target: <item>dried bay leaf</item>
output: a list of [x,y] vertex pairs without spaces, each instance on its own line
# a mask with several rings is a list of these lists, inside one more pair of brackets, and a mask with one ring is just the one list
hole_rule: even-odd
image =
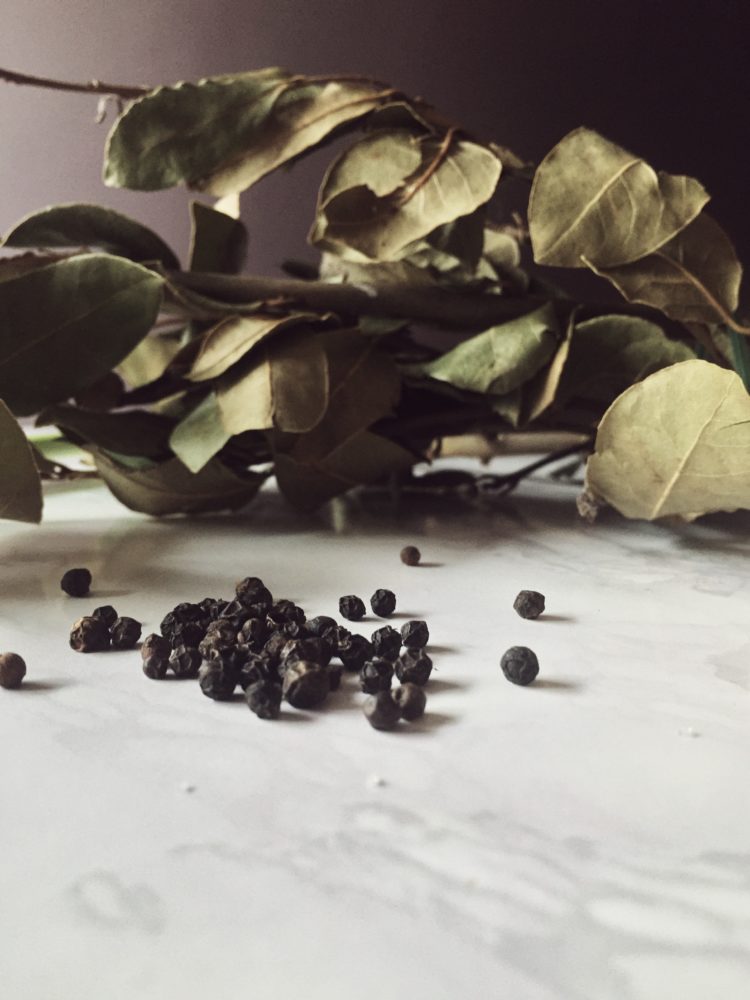
[[159,261],[167,268],[179,268],[179,261],[167,244],[149,228],[118,212],[95,204],[72,203],[49,207],[26,216],[3,238],[2,245],[14,247],[67,248],[98,248],[105,252],[125,257],[137,262],[148,261]]
[[221,414],[216,395],[212,390],[172,431],[169,443],[174,453],[192,473],[197,473],[223,448],[231,436],[222,423]]
[[175,422],[162,415],[141,410],[132,410],[118,413],[94,411],[65,404],[47,407],[39,416],[37,424],[53,424],[71,435],[75,443],[82,445],[90,444],[107,450],[124,454],[152,458],[164,457],[169,451],[169,437]]
[[10,408],[19,415],[30,415],[48,405],[67,398],[101,378],[124,359],[147,333],[155,321],[162,298],[162,279],[151,271],[122,257],[88,254],[69,258],[0,283],[0,392]]
[[367,136],[342,155],[328,172],[320,192],[316,221],[310,236],[311,242],[320,248],[334,251],[353,250],[373,260],[390,260],[398,258],[410,244],[427,236],[440,227],[473,213],[488,201],[496,189],[501,173],[500,161],[486,148],[471,142],[446,136],[442,142],[432,136],[417,137],[406,131],[395,130]]
[[626,390],[605,412],[598,429],[595,454],[589,458],[586,471],[586,488],[595,498],[606,501],[626,517],[652,519],[674,514],[689,518],[716,511],[750,508],[750,397],[736,374],[704,361],[690,360],[665,368]]
[[240,220],[224,212],[193,200],[190,205],[191,221],[191,230],[189,260],[189,270],[222,273],[239,273],[244,262],[247,248],[247,230]]
[[178,458],[143,468],[128,468],[102,452],[95,452],[95,461],[97,470],[114,496],[130,509],[155,516],[179,513],[191,513],[240,509],[254,497],[266,477],[253,473],[236,473],[226,467],[217,459],[212,460],[196,474],[189,471]]
[[709,215],[701,214],[673,239],[646,257],[616,268],[606,268],[587,261],[593,271],[611,282],[626,299],[659,309],[671,318],[684,323],[712,325],[725,322],[737,308],[742,271],[733,246],[725,232]]
[[530,379],[554,355],[558,341],[558,324],[553,307],[547,304],[537,310],[477,334],[434,360],[418,366],[409,366],[410,373],[420,373],[434,379],[450,383],[454,387],[475,392],[504,395]]
[[104,176],[107,185],[154,191],[181,183],[219,196],[246,189],[279,166],[292,161],[389,100],[393,93],[365,80],[310,80],[273,68],[258,71],[208,78],[195,83],[180,83],[171,87],[160,87],[133,103],[117,120],[107,142]]
[[710,198],[701,184],[692,178],[655,172],[648,164],[590,129],[578,128],[567,135],[548,153],[536,171],[529,201],[529,229],[536,262],[553,266],[583,267],[587,261],[600,269],[629,263],[651,253],[671,239],[696,217]]
[[37,523],[41,521],[43,501],[41,481],[32,449],[23,431],[4,402],[0,399],[0,468],[2,472],[0,479],[0,518],[26,522]]

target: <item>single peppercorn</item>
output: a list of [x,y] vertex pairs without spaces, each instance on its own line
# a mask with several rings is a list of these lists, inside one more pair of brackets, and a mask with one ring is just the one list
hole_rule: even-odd
[[241,627],[244,622],[250,615],[247,607],[238,600],[234,600],[225,605],[222,609],[219,620],[223,620],[231,622],[237,631]]
[[244,692],[246,701],[249,708],[258,718],[266,720],[274,720],[279,718],[282,695],[282,686],[278,683],[273,683],[267,680],[259,680],[249,685]]
[[310,637],[289,640],[281,650],[281,661],[285,663],[297,660],[305,660],[326,667],[331,659],[330,647],[322,638]]
[[545,611],[545,599],[544,595],[538,592],[529,590],[521,590],[515,599],[513,606],[514,610],[524,619],[536,619]]
[[268,657],[277,666],[281,660],[281,655],[283,649],[289,641],[289,638],[280,632],[273,632],[269,637],[263,646],[262,653]]
[[13,652],[0,653],[0,687],[8,689],[14,689],[20,687],[27,670],[25,661],[20,655]]
[[371,641],[377,656],[382,657],[386,659],[393,660],[398,656],[402,643],[401,633],[390,626],[384,626],[372,632]]
[[315,707],[325,700],[330,690],[330,684],[327,670],[317,664],[304,661],[295,661],[288,666],[284,673],[283,686],[283,694],[287,701],[295,708],[304,709]]
[[178,645],[171,652],[169,657],[168,664],[176,678],[183,679],[197,678],[202,661],[202,656],[197,648],[180,645]]
[[357,595],[344,595],[339,600],[339,611],[342,617],[350,621],[357,621],[363,618],[366,612],[366,608],[364,602]]
[[318,637],[322,637],[331,630],[336,628],[336,623],[334,619],[328,616],[318,616],[306,621],[306,627],[309,635]]
[[428,682],[433,666],[431,658],[420,648],[407,648],[402,653],[395,665],[396,675],[401,683],[411,683],[422,686]]
[[122,616],[117,618],[111,629],[111,644],[113,649],[123,650],[134,648],[141,636],[142,628],[141,623],[130,617]]
[[166,676],[169,664],[169,658],[162,656],[155,652],[150,654],[143,659],[143,673],[151,679],[158,680],[163,680]]
[[385,589],[377,589],[371,598],[370,603],[373,613],[380,617],[390,617],[396,609],[396,596],[392,591]]
[[418,565],[421,559],[421,555],[420,550],[415,546],[410,545],[403,547],[400,553],[401,562],[409,566],[414,566]]
[[502,656],[500,663],[503,674],[510,681],[515,684],[525,686],[531,684],[537,676],[539,671],[539,665],[537,657],[531,649],[521,646],[515,646],[508,649]]
[[84,616],[76,621],[73,625],[70,633],[69,642],[71,648],[77,651],[86,653],[106,650],[110,644],[110,631],[102,619],[94,616]]
[[369,694],[374,694],[380,691],[390,691],[394,670],[393,663],[386,659],[379,657],[364,662],[360,672],[360,685],[363,692]]
[[303,625],[305,621],[306,617],[303,609],[290,600],[282,599],[273,604],[268,610],[267,615],[270,621],[278,625],[291,624]]
[[372,658],[374,654],[374,647],[365,637],[355,633],[350,635],[347,640],[343,641],[338,645],[337,654],[346,670],[351,671],[360,671],[365,661]]
[[205,626],[194,621],[177,622],[172,633],[171,643],[173,648],[181,646],[197,647],[200,641],[204,638],[206,630]]
[[143,641],[140,648],[141,655],[144,660],[151,656],[156,656],[161,659],[168,660],[171,650],[169,642],[164,636],[154,633],[147,635]]
[[403,645],[410,648],[421,648],[427,645],[429,638],[429,631],[426,622],[422,620],[411,620],[402,625],[400,634]]
[[393,692],[394,699],[401,709],[402,717],[408,721],[414,721],[423,715],[426,707],[426,696],[423,687],[410,683],[405,683]]
[[261,649],[268,635],[268,630],[265,620],[253,617],[246,619],[236,636],[238,643],[245,643],[257,650]]
[[70,596],[77,597],[81,597],[86,596],[89,592],[92,580],[92,576],[90,572],[87,568],[73,568],[65,572],[60,581],[61,589]]
[[278,667],[272,663],[270,659],[262,654],[252,653],[245,661],[240,669],[238,681],[244,691],[248,686],[259,681],[271,681],[276,684],[281,683]]
[[204,663],[200,668],[198,677],[201,690],[204,695],[214,700],[222,701],[231,700],[238,681],[238,676],[236,670],[225,666],[219,661],[213,661],[208,663]]
[[266,609],[272,605],[273,599],[271,592],[265,586],[262,580],[257,577],[247,577],[237,583],[235,590],[236,595],[236,599],[244,605],[264,605]]
[[394,729],[401,717],[401,709],[389,691],[381,691],[367,698],[363,706],[363,712],[371,726],[376,729],[385,731]]
[[92,616],[100,618],[104,621],[107,627],[111,629],[118,617],[118,614],[114,607],[110,606],[99,606],[92,612]]

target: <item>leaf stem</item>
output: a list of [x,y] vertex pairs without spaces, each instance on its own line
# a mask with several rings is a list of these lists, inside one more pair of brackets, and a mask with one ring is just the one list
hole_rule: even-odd
[[128,99],[134,99],[150,92],[152,88],[148,86],[134,86],[106,83],[95,79],[82,83],[63,81],[20,73],[0,68],[0,81],[18,85],[25,85],[62,91],[106,95],[113,95]]
[[403,205],[407,202],[424,186],[428,183],[431,178],[437,171],[447,156],[456,133],[457,129],[452,127],[446,133],[441,144],[432,160],[425,171],[410,185],[402,192],[398,198],[399,205]]

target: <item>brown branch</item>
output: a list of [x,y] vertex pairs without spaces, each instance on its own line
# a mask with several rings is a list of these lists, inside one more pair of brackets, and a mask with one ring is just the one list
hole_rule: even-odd
[[117,96],[128,99],[134,99],[142,96],[150,92],[152,88],[148,86],[132,86],[106,83],[96,79],[83,83],[77,83],[57,80],[20,73],[0,68],[0,81],[18,85],[26,85],[62,91]]
[[431,178],[437,171],[447,157],[450,147],[456,134],[457,128],[451,127],[446,133],[440,146],[436,154],[425,171],[409,186],[402,192],[398,198],[399,205],[402,205],[409,201],[420,189],[428,183]]

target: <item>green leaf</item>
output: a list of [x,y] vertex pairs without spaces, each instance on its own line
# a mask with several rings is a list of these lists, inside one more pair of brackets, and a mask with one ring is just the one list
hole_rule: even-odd
[[400,256],[419,267],[429,267],[441,272],[452,272],[464,270],[470,275],[476,268],[482,254],[484,238],[485,206],[481,207],[471,214],[463,216],[437,228],[421,239],[403,248]]
[[626,390],[605,412],[597,433],[595,454],[588,459],[586,475],[587,490],[600,500],[606,501],[627,517],[653,519],[675,514],[690,519],[705,513],[750,507],[750,397],[736,374],[704,361],[690,360],[662,370]]
[[70,434],[76,444],[93,445],[107,450],[124,454],[154,458],[164,457],[169,451],[169,437],[175,422],[158,414],[140,410],[131,410],[119,413],[93,411],[63,404],[49,407],[40,414],[37,424],[53,424]]
[[189,262],[189,270],[196,271],[227,273],[239,273],[244,262],[247,248],[247,231],[241,220],[197,201],[193,201],[190,206],[191,216],[191,232]]
[[233,370],[221,377],[217,383],[217,398],[223,425],[231,434],[271,428],[294,433],[309,431],[323,417],[328,401],[328,375],[326,357],[320,338],[307,331],[300,333],[294,332],[255,349],[240,372]]
[[186,377],[192,381],[199,382],[217,378],[239,361],[254,347],[269,336],[298,325],[319,322],[322,317],[312,313],[293,313],[286,316],[255,315],[244,317],[231,316],[221,321],[204,334],[199,351]]
[[274,68],[210,78],[194,83],[180,83],[171,87],[160,87],[133,103],[118,119],[108,139],[103,177],[108,185],[143,190],[157,190],[183,183],[219,196],[246,189],[282,164],[291,162],[387,101],[393,93],[368,82],[311,80]]
[[67,259],[67,255],[55,254],[40,254],[33,251],[0,259],[0,283],[11,280],[59,261],[63,259]]
[[652,254],[624,266],[615,268],[604,268],[587,261],[592,270],[609,280],[627,300],[659,309],[671,318],[686,323],[710,325],[725,322],[737,308],[742,271],[733,246],[725,232],[710,216],[702,214],[673,239]]
[[239,509],[248,503],[257,492],[266,477],[253,473],[238,474],[230,470],[217,459],[210,462],[197,474],[193,474],[176,458],[160,464],[140,469],[126,468],[101,451],[94,454],[97,470],[115,497],[132,510],[156,516],[178,513],[191,513]]
[[104,255],[82,255],[58,262],[0,284],[0,392],[8,405],[18,416],[33,414],[45,406],[67,398],[96,381],[122,361],[148,332],[157,315],[161,299],[162,280],[151,271],[122,258]]
[[414,455],[388,439],[367,431],[362,431],[338,445],[333,450],[314,459],[301,460],[293,450],[290,454],[277,453],[275,457],[275,471],[280,491],[295,506],[303,510],[311,510],[325,501],[346,491],[355,486],[374,482],[391,473],[410,468],[415,462]]
[[3,240],[3,245],[17,247],[98,248],[106,252],[136,261],[160,261],[166,268],[179,269],[178,259],[166,243],[150,229],[120,213],[94,204],[73,203],[49,207],[25,216]]
[[558,324],[552,307],[548,304],[535,311],[477,334],[436,359],[418,367],[419,372],[437,380],[447,382],[460,389],[502,395],[516,388],[532,377],[554,354],[558,340]]
[[0,479],[0,518],[28,522],[37,523],[41,521],[43,501],[41,481],[34,459],[32,450],[22,430],[3,401],[0,399],[0,468],[2,472]]
[[524,401],[525,423],[535,420],[547,411],[555,401],[562,376],[566,366],[575,324],[577,310],[573,309],[567,323],[565,337],[560,342],[550,363],[539,371],[526,385],[523,393]]
[[210,392],[175,428],[170,438],[170,445],[175,454],[191,472],[198,473],[224,446],[232,435],[224,428],[215,392]]
[[431,136],[416,137],[407,131],[388,131],[367,136],[344,153],[329,170],[320,193],[317,218],[309,239],[321,248],[337,252],[350,249],[372,260],[390,260],[398,258],[408,246],[447,224],[473,213],[490,199],[498,184],[501,170],[500,161],[485,147],[448,135],[441,141]]
[[583,258],[600,268],[619,266],[650,254],[672,238],[697,216],[710,198],[701,184],[692,178],[655,172],[649,165],[590,129],[578,128],[563,138],[547,155],[536,171],[529,200],[529,228],[536,263],[573,268],[584,266]]

